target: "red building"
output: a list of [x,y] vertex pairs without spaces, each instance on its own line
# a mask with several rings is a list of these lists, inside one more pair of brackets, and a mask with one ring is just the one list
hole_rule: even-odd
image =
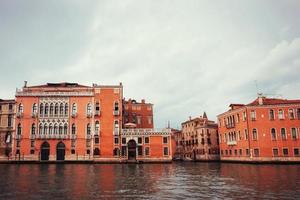
[[137,102],[136,100],[130,99],[127,100],[123,99],[123,127],[145,128],[154,128],[153,117],[153,104],[149,103],[146,103],[144,99],[141,100],[141,102]]
[[[129,160],[140,161],[170,161],[172,153],[169,130],[154,130],[152,120],[152,104],[141,103],[141,111],[151,117],[151,129],[142,119],[140,127],[145,129],[122,129],[123,119],[123,85],[100,85],[86,86],[75,83],[48,83],[44,85],[32,86],[27,86],[26,82],[24,87],[16,92],[16,105],[17,109],[15,125],[16,131],[13,142],[13,160],[30,160],[41,161],[67,160],[72,161],[84,160],[100,162],[121,162]],[[136,108],[138,112],[140,108]],[[145,108],[148,112],[144,111]]]
[[192,119],[192,118],[182,123],[182,132],[177,132],[176,141],[177,146],[175,154],[177,158],[187,160],[202,161],[206,161],[219,160],[219,154],[218,131],[218,126],[215,122],[208,119],[206,113],[204,112],[203,116],[197,117]]
[[299,130],[300,132],[300,100],[292,100],[268,98],[261,96],[249,104],[230,104],[230,110],[218,116],[221,160],[238,161],[254,161],[258,162],[271,161],[300,161],[299,153],[300,147]]

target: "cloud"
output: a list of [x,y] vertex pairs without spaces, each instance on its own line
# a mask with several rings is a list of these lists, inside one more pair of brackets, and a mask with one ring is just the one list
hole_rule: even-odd
[[205,110],[210,118],[216,119],[216,115],[226,111],[229,103],[248,103],[256,97],[255,79],[257,80],[260,91],[267,93],[278,93],[287,98],[300,98],[299,89],[300,80],[295,72],[299,70],[300,6],[298,1],[279,1],[277,5],[270,1],[204,1],[122,1],[113,2],[109,1],[63,1],[59,3],[45,2],[29,2],[15,4],[5,0],[0,3],[0,36],[1,98],[13,97],[15,87],[21,87],[25,79],[31,84],[40,84],[57,81],[71,81],[89,85],[93,83],[106,84],[117,84],[122,81],[125,89],[124,93],[127,98],[145,99],[154,104],[156,127],[164,127],[169,119],[175,128],[190,116],[202,115]]

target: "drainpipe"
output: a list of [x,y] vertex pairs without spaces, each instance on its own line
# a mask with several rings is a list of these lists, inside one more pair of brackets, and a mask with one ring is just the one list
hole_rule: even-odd
[[249,157],[252,158],[252,153],[250,143],[250,135],[249,124],[248,117],[247,106],[246,108],[246,119],[247,125],[248,139],[248,143],[249,153]]

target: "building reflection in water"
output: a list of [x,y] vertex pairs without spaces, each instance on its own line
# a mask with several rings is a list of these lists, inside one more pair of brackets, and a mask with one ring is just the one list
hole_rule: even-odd
[[0,165],[0,199],[93,199],[117,199],[122,198],[135,199],[160,197],[165,199],[208,198],[268,198],[283,199],[288,197],[296,199],[300,198],[300,165],[261,165],[206,163],[175,163],[173,164],[142,164],[138,165],[132,164],[96,164],[92,165],[76,164],[14,165]]

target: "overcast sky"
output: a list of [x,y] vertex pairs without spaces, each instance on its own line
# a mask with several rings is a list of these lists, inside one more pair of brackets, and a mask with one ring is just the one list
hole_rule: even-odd
[[290,99],[300,99],[300,0],[222,0],[152,1],[137,0],[133,1],[81,1],[70,0],[66,1],[21,1],[1,0],[0,5],[0,98],[13,98],[16,87],[21,88],[25,79],[32,85],[64,81],[92,85],[92,83],[105,84],[117,84],[123,81],[125,98],[143,99],[154,104],[156,127],[164,127],[169,119],[173,127],[177,127],[190,116],[201,116],[205,110],[209,118],[216,120],[216,115],[226,111],[230,103],[249,103],[257,97],[256,79],[259,91],[267,94],[278,95]]

